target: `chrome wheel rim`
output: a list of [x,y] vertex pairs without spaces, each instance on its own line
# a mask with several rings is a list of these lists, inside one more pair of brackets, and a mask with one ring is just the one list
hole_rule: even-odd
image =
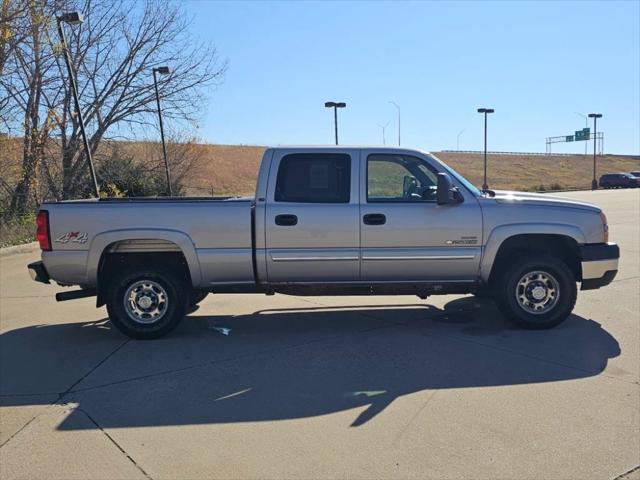
[[559,283],[555,277],[548,272],[540,271],[532,271],[521,277],[517,284],[515,295],[519,306],[528,313],[535,314],[544,314],[554,308],[558,301],[560,293]]
[[149,280],[143,280],[133,283],[127,290],[124,297],[124,307],[127,314],[134,322],[147,325],[155,323],[162,319],[166,313],[169,301],[166,291],[159,283]]

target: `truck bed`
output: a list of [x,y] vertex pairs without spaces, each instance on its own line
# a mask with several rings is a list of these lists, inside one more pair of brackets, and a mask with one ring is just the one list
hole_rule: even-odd
[[[78,278],[85,279],[88,285],[94,282],[93,266],[100,260],[92,257],[104,250],[102,243],[110,251],[116,251],[120,248],[154,251],[154,238],[162,239],[165,244],[172,241],[178,245],[183,241],[194,252],[196,263],[200,268],[198,284],[204,286],[218,283],[253,282],[251,219],[252,198],[129,198],[52,202],[45,202],[41,208],[49,212],[52,252],[42,252],[51,274],[62,281],[67,277],[71,283],[78,283]],[[120,242],[119,238],[126,238],[127,242]]]

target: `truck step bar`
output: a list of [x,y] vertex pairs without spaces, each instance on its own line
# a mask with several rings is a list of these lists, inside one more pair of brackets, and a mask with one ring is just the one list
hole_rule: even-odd
[[77,299],[95,296],[97,295],[97,289],[80,289],[82,290],[77,290],[66,292],[60,292],[55,295],[56,300],[59,302]]
[[399,282],[395,283],[375,282],[353,282],[317,284],[313,283],[285,283],[220,285],[211,287],[209,292],[218,294],[241,293],[263,293],[269,295],[276,293],[300,296],[383,295],[416,295],[420,297],[441,294],[464,294],[474,292],[480,285],[478,281],[468,281],[444,282]]

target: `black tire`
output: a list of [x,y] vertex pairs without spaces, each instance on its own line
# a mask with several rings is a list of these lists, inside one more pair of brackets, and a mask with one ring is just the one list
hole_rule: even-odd
[[[571,271],[563,261],[551,255],[539,254],[530,256],[521,257],[511,262],[504,268],[499,276],[496,294],[496,302],[501,312],[511,321],[521,327],[528,329],[549,329],[563,322],[571,313],[575,305],[577,294],[576,280]],[[545,294],[544,298],[537,300],[535,296]]]
[[[176,327],[185,315],[189,297],[189,290],[180,276],[170,270],[142,266],[120,272],[114,276],[108,289],[106,306],[110,320],[120,332],[134,339],[154,339],[164,336]],[[151,305],[147,311],[136,302],[132,302],[125,300],[131,296],[138,298],[142,301],[141,296],[150,297]],[[140,287],[129,290],[136,285]]]

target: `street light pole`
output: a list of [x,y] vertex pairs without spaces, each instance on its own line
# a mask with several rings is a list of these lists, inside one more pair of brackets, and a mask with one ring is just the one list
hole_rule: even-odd
[[162,144],[166,175],[167,183],[167,191],[169,196],[173,196],[172,186],[170,176],[170,171],[167,154],[163,125],[160,103],[158,86],[156,74],[157,73],[164,75],[169,74],[169,69],[166,65],[161,67],[153,68],[153,74],[157,107]]
[[72,64],[62,24],[63,22],[72,25],[80,24],[83,20],[82,15],[78,12],[68,12],[56,17],[58,34],[61,40],[71,88],[74,100],[75,108],[79,123],[90,171],[94,185],[96,196],[100,199],[100,194],[98,182],[87,137],[81,108],[79,102],[75,74]]
[[465,129],[462,129],[457,135],[456,150],[459,151],[459,144],[460,136],[464,133]]
[[596,177],[596,155],[597,133],[597,118],[601,118],[603,114],[595,113],[588,114],[588,118],[593,118],[594,123],[593,152],[593,173],[592,186],[592,190],[596,190],[598,187],[598,183]]
[[495,109],[485,108],[479,108],[476,112],[484,114],[484,179],[482,189],[484,190],[488,190],[487,177],[487,115],[493,113],[494,113]]
[[398,146],[402,145],[401,144],[401,111],[400,107],[397,103],[393,101],[388,101],[396,107],[398,115]]
[[383,125],[381,124],[377,125],[381,128],[382,132],[383,145],[386,145],[386,137],[385,133],[386,129],[390,122],[387,122],[387,123]]
[[338,130],[337,109],[340,108],[344,108],[346,107],[346,103],[342,102],[325,102],[325,107],[328,108],[333,108],[334,110],[334,118],[335,140],[335,144],[338,145]]

